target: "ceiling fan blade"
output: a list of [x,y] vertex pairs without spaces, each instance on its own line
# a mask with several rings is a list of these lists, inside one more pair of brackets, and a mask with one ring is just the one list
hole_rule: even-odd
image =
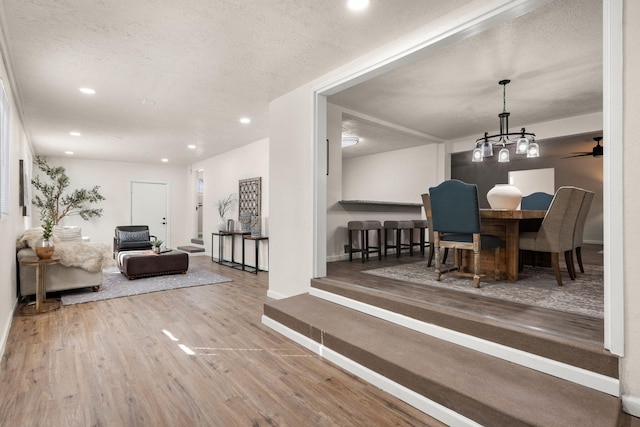
[[593,156],[593,153],[589,152],[584,152],[586,153],[578,154],[577,154],[570,156],[563,157],[563,159],[577,157],[589,156]]

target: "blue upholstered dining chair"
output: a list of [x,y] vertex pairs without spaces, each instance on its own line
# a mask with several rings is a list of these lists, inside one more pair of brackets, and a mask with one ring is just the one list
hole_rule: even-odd
[[[427,225],[429,242],[428,267],[431,267],[432,263],[433,263],[435,251],[434,250],[434,238],[432,222],[432,216],[431,209],[430,196],[427,192],[421,195],[423,201],[423,205],[425,213],[427,220]],[[446,263],[446,261],[448,254],[448,248],[445,248],[444,253],[442,260],[442,264]]]
[[535,192],[531,194],[523,197],[521,201],[521,210],[547,210],[551,204],[553,199],[554,195],[542,192]]
[[[474,286],[480,287],[480,250],[494,249],[494,275],[497,281],[500,277],[499,264],[499,254],[501,241],[499,237],[487,234],[481,234],[481,229],[477,190],[477,186],[473,184],[468,184],[458,180],[449,180],[429,189],[434,237],[435,265],[435,278],[439,281],[444,272],[455,271],[460,275],[473,277]],[[440,248],[454,248],[454,264],[452,268],[445,271],[441,270],[440,253]],[[462,272],[461,264],[461,250],[473,250],[473,273]]]

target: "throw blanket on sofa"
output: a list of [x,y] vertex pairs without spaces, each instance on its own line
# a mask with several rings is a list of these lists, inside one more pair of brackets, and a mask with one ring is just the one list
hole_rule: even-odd
[[[55,255],[60,257],[60,264],[69,267],[78,267],[93,273],[98,272],[104,269],[115,265],[112,255],[110,246],[102,243],[92,243],[76,241],[61,241],[53,235],[51,239],[55,245]],[[37,241],[42,238],[42,228],[28,229],[17,239],[16,248],[19,250],[27,247],[34,248]]]

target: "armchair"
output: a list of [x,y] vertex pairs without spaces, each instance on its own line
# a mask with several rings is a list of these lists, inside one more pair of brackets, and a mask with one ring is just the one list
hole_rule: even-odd
[[125,226],[115,226],[115,234],[113,242],[113,249],[114,255],[121,251],[138,250],[149,250],[153,247],[151,242],[157,240],[156,236],[150,235],[149,232],[149,227],[145,225],[129,225]]

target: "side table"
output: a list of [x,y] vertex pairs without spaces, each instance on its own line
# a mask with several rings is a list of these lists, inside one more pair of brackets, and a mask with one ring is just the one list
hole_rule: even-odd
[[26,257],[20,260],[20,264],[24,266],[34,266],[36,269],[36,300],[35,305],[26,305],[22,307],[20,313],[24,315],[33,315],[56,310],[61,307],[61,302],[58,300],[46,300],[46,287],[45,278],[47,265],[52,265],[60,262],[60,258],[54,255],[54,256],[48,259],[41,259],[36,256]]
[[[246,235],[243,236],[242,253],[242,271],[251,271],[256,274],[260,271],[259,266],[259,247],[260,241],[264,241],[268,244],[268,237],[264,236],[255,236]],[[245,241],[254,241],[255,257],[255,267],[246,265],[245,260]]]

